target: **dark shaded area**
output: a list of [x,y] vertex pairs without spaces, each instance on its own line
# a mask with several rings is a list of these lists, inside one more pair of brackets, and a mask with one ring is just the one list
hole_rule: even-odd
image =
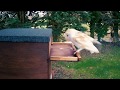
[[103,40],[101,41],[102,45],[105,45],[116,46],[120,47],[120,41],[116,42],[107,42]]

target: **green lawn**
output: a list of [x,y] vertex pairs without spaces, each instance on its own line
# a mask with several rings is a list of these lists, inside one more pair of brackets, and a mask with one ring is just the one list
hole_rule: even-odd
[[82,57],[82,60],[78,62],[64,62],[62,61],[52,62],[52,67],[55,72],[54,79],[120,79],[120,47],[115,46],[111,46],[107,45],[109,46],[103,46],[101,54],[94,56],[91,55]]

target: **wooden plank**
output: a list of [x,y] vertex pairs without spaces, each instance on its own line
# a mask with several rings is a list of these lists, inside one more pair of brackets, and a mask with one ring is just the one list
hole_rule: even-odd
[[76,53],[76,55],[78,59],[78,60],[82,60],[81,59],[80,53]]
[[[79,53],[76,53],[74,56],[74,53],[76,50],[75,46],[70,42],[52,42],[51,47],[52,45],[51,49],[51,53],[50,60],[55,61],[78,61],[82,58],[81,57]],[[60,48],[63,48],[61,51]]]
[[73,44],[70,42],[52,42],[52,44]]
[[55,61],[78,61],[78,58],[76,57],[64,57],[56,56],[52,56],[51,55],[50,60]]
[[53,44],[56,45],[71,45],[71,47],[72,47],[75,52],[76,50],[76,49],[74,45],[72,44],[74,43],[68,42],[52,42],[52,46]]

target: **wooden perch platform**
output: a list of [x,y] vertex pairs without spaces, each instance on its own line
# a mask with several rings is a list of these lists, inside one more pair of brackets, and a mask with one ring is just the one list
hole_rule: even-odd
[[50,55],[50,60],[55,61],[79,61],[81,58],[80,54],[78,53],[77,52],[75,56],[74,53],[76,50],[76,49],[72,43],[64,42],[53,42],[51,46]]

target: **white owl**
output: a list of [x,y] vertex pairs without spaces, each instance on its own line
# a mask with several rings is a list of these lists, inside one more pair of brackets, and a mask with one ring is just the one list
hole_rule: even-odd
[[64,36],[67,41],[71,41],[78,49],[77,50],[74,54],[81,51],[81,50],[85,49],[89,51],[90,51],[91,55],[93,53],[99,53],[99,51],[94,45],[94,44],[98,44],[101,45],[101,43],[93,38],[82,32],[75,29],[70,29],[66,30],[66,32],[64,34]]

